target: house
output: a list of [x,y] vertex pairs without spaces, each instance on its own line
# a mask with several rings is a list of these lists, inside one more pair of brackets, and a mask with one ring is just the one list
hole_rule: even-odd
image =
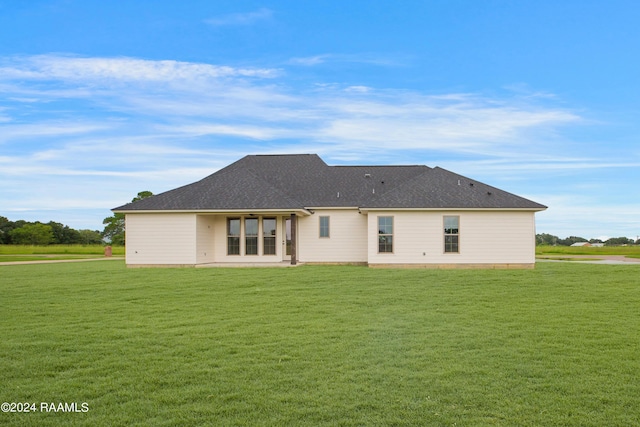
[[535,261],[535,212],[545,210],[545,206],[438,167],[432,168],[422,165],[400,166],[329,166],[319,156],[312,154],[297,155],[253,155],[247,156],[197,182],[113,209],[117,213],[126,214],[126,262],[128,266],[193,266],[206,264],[343,263],[363,264],[372,267],[416,267],[439,268],[470,267],[495,268],[533,268]]
[[573,244],[572,243],[571,247],[604,247],[604,243],[599,243],[581,242],[577,242]]

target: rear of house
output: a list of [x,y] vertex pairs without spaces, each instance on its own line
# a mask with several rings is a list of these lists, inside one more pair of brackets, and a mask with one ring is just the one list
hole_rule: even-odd
[[391,266],[437,268],[481,267],[488,268],[533,268],[535,261],[535,212],[545,210],[545,206],[439,168],[420,166],[328,166],[317,155],[279,155],[275,156],[248,156],[198,182],[113,209],[126,215],[127,266],[191,266],[207,264],[344,263],[384,267]]

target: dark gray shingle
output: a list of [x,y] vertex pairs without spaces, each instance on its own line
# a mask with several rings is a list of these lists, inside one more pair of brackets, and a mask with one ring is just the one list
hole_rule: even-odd
[[545,206],[440,168],[431,168],[422,165],[406,166],[328,166],[319,156],[312,154],[297,155],[257,155],[247,156],[200,181],[116,208],[115,211],[184,210],[281,209],[285,210],[318,207],[407,208],[486,208],[545,209]]

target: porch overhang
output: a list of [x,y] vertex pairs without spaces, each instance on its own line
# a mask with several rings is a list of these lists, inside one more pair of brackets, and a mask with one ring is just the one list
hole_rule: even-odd
[[120,209],[111,210],[115,213],[130,214],[164,214],[187,213],[209,215],[246,215],[250,216],[255,215],[278,215],[287,216],[294,214],[301,216],[310,216],[313,212],[305,208],[296,208],[294,209],[209,209],[187,210],[118,210]]

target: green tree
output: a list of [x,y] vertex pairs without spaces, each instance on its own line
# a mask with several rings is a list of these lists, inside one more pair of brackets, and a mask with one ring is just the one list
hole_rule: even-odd
[[0,216],[0,244],[11,244],[10,232],[15,228],[15,224],[6,217]]
[[[102,220],[105,227],[102,233],[103,238],[114,245],[125,245],[125,215],[120,213],[115,213],[115,214]],[[153,193],[149,191],[143,191],[136,194],[138,195],[131,200],[135,202],[142,199],[153,196]]]
[[617,246],[622,245],[633,244],[633,240],[626,237],[615,237],[617,238],[612,238],[608,239],[605,243],[606,246]]
[[557,244],[559,240],[560,239],[556,236],[545,233],[541,233],[543,234],[537,234],[536,237],[536,244],[539,245],[550,245],[552,246]]
[[120,213],[116,213],[112,216],[108,217],[103,220],[105,227],[102,233],[103,238],[107,241],[114,245],[120,245],[120,246],[125,244],[125,238],[124,234],[125,226],[125,215]]
[[574,236],[570,236],[565,239],[558,240],[558,244],[561,245],[566,246],[570,246],[576,243],[581,242],[588,242],[588,240],[582,237]]
[[101,244],[103,241],[102,235],[99,231],[95,230],[81,229],[83,230],[78,230],[79,241],[77,242],[84,245]]
[[13,230],[9,233],[13,243],[17,244],[34,245],[49,245],[54,239],[53,231],[50,225],[39,223],[34,223],[32,224],[26,224],[19,228]]
[[63,224],[52,221],[46,224],[52,227],[53,234],[54,238],[52,243],[57,244],[75,244],[80,243],[80,236],[78,231],[67,226]]

